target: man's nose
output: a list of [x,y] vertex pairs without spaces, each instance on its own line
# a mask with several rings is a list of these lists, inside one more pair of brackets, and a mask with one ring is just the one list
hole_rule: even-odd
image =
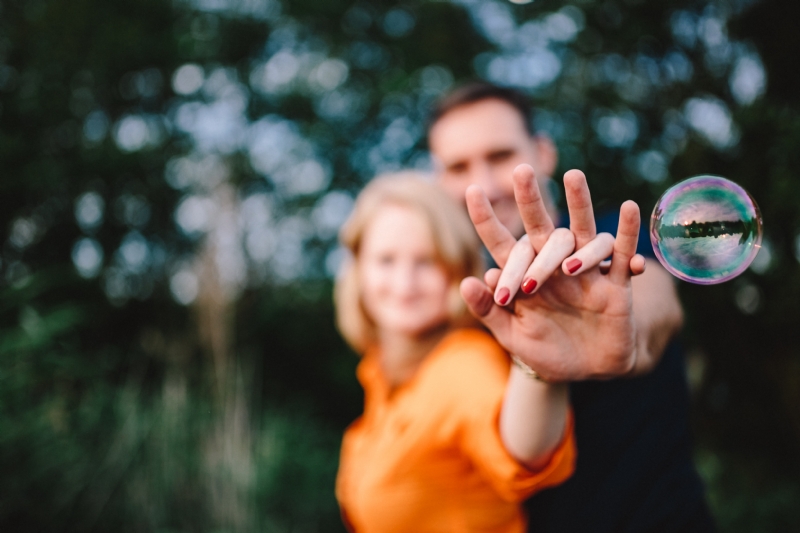
[[485,163],[480,165],[476,165],[473,171],[474,173],[472,182],[478,184],[483,190],[490,201],[493,201],[500,196],[500,191],[498,187],[498,181],[493,171],[494,170],[491,165]]

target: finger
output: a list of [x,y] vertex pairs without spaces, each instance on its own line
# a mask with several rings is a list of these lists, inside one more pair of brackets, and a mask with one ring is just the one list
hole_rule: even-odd
[[492,268],[485,273],[484,278],[484,282],[493,293],[501,276],[502,271],[497,268]]
[[507,343],[510,331],[512,314],[506,309],[494,304],[492,292],[475,277],[469,277],[461,281],[460,290],[470,312],[487,327],[501,344]]
[[609,233],[600,233],[583,247],[562,262],[562,269],[565,274],[570,275],[578,275],[589,269],[596,267],[607,258],[612,255],[615,238]]
[[596,227],[591,198],[585,175],[580,170],[574,169],[567,172],[564,176],[565,193],[570,219],[570,229],[576,237],[576,249],[580,249],[596,237]]
[[554,230],[547,242],[531,264],[524,276],[521,288],[526,294],[530,294],[542,286],[542,285],[559,267],[566,257],[573,253],[574,249],[574,237],[571,231],[564,228],[559,228]]
[[516,244],[509,255],[508,259],[497,284],[494,294],[495,302],[499,305],[507,305],[514,297],[521,284],[523,277],[533,261],[535,256],[534,250],[530,243],[528,236],[524,235]]
[[612,262],[609,272],[609,279],[614,282],[619,283],[624,283],[630,279],[631,274],[630,261],[636,253],[640,224],[640,214],[638,205],[635,202],[628,200],[621,205],[620,212],[619,224],[615,241]]
[[488,199],[482,189],[476,185],[472,185],[466,190],[465,198],[470,218],[480,238],[495,261],[500,267],[504,267],[508,256],[517,241],[507,228],[498,220]]
[[640,254],[635,254],[630,263],[630,268],[632,276],[636,276],[641,274],[645,272],[646,266],[646,261],[645,257]]
[[544,246],[555,227],[547,212],[532,166],[525,164],[517,166],[514,170],[513,177],[515,197],[526,232],[534,249],[538,252]]
[[[636,254],[631,260],[630,264],[631,276],[637,276],[643,274],[646,269],[646,258],[640,254]],[[604,275],[609,273],[611,264],[611,260],[604,260],[599,265],[600,272]]]

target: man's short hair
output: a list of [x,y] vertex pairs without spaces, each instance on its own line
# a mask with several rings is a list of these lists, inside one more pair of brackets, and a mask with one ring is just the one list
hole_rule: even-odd
[[518,111],[529,134],[533,136],[535,132],[532,122],[532,111],[528,97],[523,93],[513,88],[503,87],[484,81],[474,81],[465,84],[448,93],[435,104],[429,117],[427,129],[429,133],[435,123],[451,111],[462,106],[489,99],[498,99],[510,105]]

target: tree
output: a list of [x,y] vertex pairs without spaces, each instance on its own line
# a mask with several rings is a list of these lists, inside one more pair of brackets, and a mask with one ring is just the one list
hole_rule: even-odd
[[334,237],[360,187],[376,173],[408,166],[429,168],[423,127],[428,106],[448,87],[475,76],[523,88],[537,101],[536,127],[550,134],[560,147],[562,171],[575,166],[586,170],[594,196],[611,206],[633,197],[647,213],[658,195],[679,179],[702,173],[723,174],[748,188],[763,209],[767,240],[754,268],[734,282],[716,287],[680,286],[690,321],[685,336],[694,386],[698,455],[723,531],[751,530],[751,522],[780,531],[800,520],[790,504],[798,493],[797,345],[793,304],[800,286],[796,267],[797,227],[794,142],[800,130],[786,45],[791,27],[778,2],[733,0],[649,2],[579,0],[570,5],[548,0],[519,5],[495,1],[405,2],[234,0],[4,1],[0,5],[0,225],[3,229],[0,336],[0,523],[39,530],[142,529],[339,529],[332,485],[340,431],[358,413],[360,392],[352,374],[356,361],[333,330],[330,278],[342,256]]

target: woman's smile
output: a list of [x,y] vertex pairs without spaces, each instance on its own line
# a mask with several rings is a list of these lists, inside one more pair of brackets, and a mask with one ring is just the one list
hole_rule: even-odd
[[422,215],[417,211],[408,207],[389,203],[375,216],[364,235],[359,259],[362,276],[362,302],[368,314],[380,331],[416,336],[447,321],[448,294],[451,283],[444,268],[436,257],[436,249],[431,232]]

